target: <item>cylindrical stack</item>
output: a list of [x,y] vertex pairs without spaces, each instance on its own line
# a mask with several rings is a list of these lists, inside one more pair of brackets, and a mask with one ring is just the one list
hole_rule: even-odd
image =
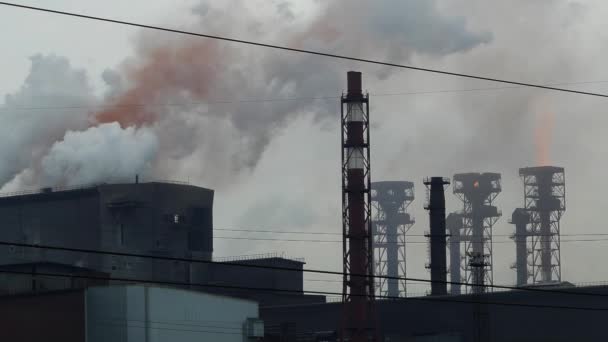
[[430,263],[429,267],[431,275],[431,295],[445,295],[447,294],[446,237],[445,195],[444,190],[444,186],[449,184],[449,180],[441,177],[433,177],[424,181],[424,183],[429,190],[429,202],[425,208],[429,210],[430,228],[430,233],[428,236],[430,239]]
[[369,138],[369,111],[368,98],[362,94],[361,73],[350,71],[348,75],[348,93],[342,97],[342,170],[343,232],[343,268],[344,272],[343,291],[343,299],[345,306],[342,332],[341,337],[342,341],[367,342],[375,336],[374,323],[372,316],[372,307],[374,299],[372,239],[371,228],[371,188]]
[[463,222],[462,215],[455,213],[450,213],[446,219],[446,225],[449,235],[450,263],[450,293],[453,295],[457,295],[461,294],[461,287],[460,283],[462,282],[461,275],[461,231],[463,227]]
[[515,283],[519,286],[524,285],[528,283],[528,264],[527,260],[528,256],[527,247],[528,225],[530,222],[530,215],[524,208],[516,208],[512,215],[511,223],[515,225],[515,233],[513,236],[516,246],[516,262],[514,266],[516,270],[517,279]]

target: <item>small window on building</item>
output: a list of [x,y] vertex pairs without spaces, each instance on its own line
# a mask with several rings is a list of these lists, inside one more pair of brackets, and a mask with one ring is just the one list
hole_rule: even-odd
[[171,213],[173,214],[167,214],[163,215],[163,220],[168,223],[173,225],[184,224],[186,220],[184,215],[176,213]]

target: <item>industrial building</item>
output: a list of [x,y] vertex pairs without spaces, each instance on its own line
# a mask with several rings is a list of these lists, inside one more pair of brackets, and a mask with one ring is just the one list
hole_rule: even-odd
[[[213,232],[212,217],[213,191],[184,184],[156,183],[136,183],[129,184],[107,184],[71,189],[57,189],[49,188],[36,192],[0,197],[0,216],[2,220],[0,240],[29,244],[37,244],[95,250],[211,260],[213,249]],[[107,273],[114,277],[131,277],[145,279],[180,281],[202,281],[202,272],[197,265],[179,264],[161,260],[147,260],[109,255],[68,252],[10,246],[0,246],[0,265],[5,265],[36,262],[49,262],[87,268]]]
[[[578,293],[582,295],[531,292],[518,290],[474,295],[413,297],[394,300],[376,300],[375,306],[379,328],[387,342],[425,342],[429,341],[462,342],[478,341],[505,342],[541,342],[604,341],[608,340],[608,332],[602,324],[608,319],[608,286],[573,287],[561,286],[562,291]],[[276,334],[282,330],[287,339],[276,341],[313,341],[320,336],[326,337],[317,341],[335,341],[335,339],[327,339],[340,323],[343,307],[341,303],[328,303],[267,307],[262,307],[260,314],[267,328],[267,334]]]
[[144,341],[167,342],[211,341],[224,342],[238,342],[257,341],[263,336],[264,326],[258,315],[258,306],[256,302],[193,291],[152,286],[127,285],[117,286],[89,287],[85,289],[22,295],[0,298],[0,318],[2,325],[0,332],[0,340],[7,341],[115,342],[139,342]]
[[[96,251],[154,256],[158,259],[99,253],[76,252],[0,244],[0,291],[0,295],[67,289],[76,289],[103,283],[116,283],[103,278],[116,278],[146,282],[157,281],[180,284],[175,286],[252,299],[263,304],[324,302],[324,296],[304,296],[302,270],[305,262],[272,255],[243,258],[225,258],[212,263],[213,243],[213,191],[185,184],[162,182],[141,183],[136,182],[129,184],[105,184],[69,189],[45,189],[41,191],[0,196],[0,215],[3,219],[0,240],[29,245],[54,246]],[[283,289],[282,293],[254,291],[246,288]],[[263,266],[277,266],[295,271],[263,269]],[[242,264],[262,267],[239,267],[234,264]],[[179,260],[162,260],[166,257]]]

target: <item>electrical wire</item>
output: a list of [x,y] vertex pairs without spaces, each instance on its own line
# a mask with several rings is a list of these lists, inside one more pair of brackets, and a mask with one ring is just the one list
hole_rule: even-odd
[[[198,283],[192,283],[143,279],[116,277],[110,277],[56,273],[36,272],[12,271],[4,270],[0,269],[0,273],[8,274],[68,278],[86,279],[93,280],[108,280],[120,282],[147,284],[196,287],[209,288],[217,288],[247,291],[289,293],[323,295],[341,295],[343,293],[327,291],[301,291],[286,289],[239,286]],[[598,307],[588,307],[538,304],[512,303],[495,301],[479,300],[474,299],[476,295],[471,296],[472,300],[459,300],[451,298],[439,297],[411,297],[407,298],[384,295],[376,295],[374,298],[409,301],[429,301],[468,304],[478,304],[517,307],[534,308],[569,310],[596,311],[608,311],[608,308]],[[348,295],[352,297],[369,297],[365,295],[353,294]]]
[[[370,277],[370,275],[313,269],[299,269],[291,267],[287,267],[264,265],[258,265],[234,262],[219,262],[207,260],[187,258],[161,256],[145,254],[106,251],[54,246],[35,244],[30,244],[4,241],[0,241],[0,245],[62,251],[103,255],[108,255],[143,258],[159,260],[219,265],[233,267],[240,267],[277,270],[295,272],[323,274],[353,277]],[[566,291],[562,290],[533,288],[488,284],[481,285],[463,282],[441,281],[417,278],[382,275],[375,275],[372,277],[382,279],[402,280],[426,283],[437,283],[454,285],[513,290],[547,293],[554,293],[585,296],[591,296],[608,297],[608,294],[577,292]]]
[[[215,324],[220,322],[219,321],[201,320],[187,320],[179,321],[157,320],[140,320],[131,318],[127,319],[123,319],[118,317],[102,317],[96,316],[95,319],[97,321],[112,322],[121,322],[125,321],[141,323],[152,323],[156,324],[169,325],[190,327],[203,328],[222,329],[242,331],[242,327],[240,322],[230,321],[221,322],[227,325],[205,325],[211,323]],[[190,322],[192,323],[185,323]]]
[[[246,232],[255,233],[263,233],[286,234],[291,234],[314,235],[331,235],[342,236],[342,233],[319,231],[286,231],[276,230],[254,229],[226,228],[215,228],[214,226],[214,231]],[[608,233],[572,233],[570,234],[560,234],[560,236],[608,236]],[[493,234],[492,237],[515,237],[517,234]],[[423,234],[412,234],[406,233],[405,236],[408,237],[427,237]],[[384,234],[382,235],[390,236],[395,235],[399,236],[403,236],[405,234]],[[534,236],[552,236],[554,235],[548,234],[540,234]]]
[[[306,239],[291,239],[269,238],[241,237],[214,236],[213,239],[239,240],[262,241],[290,242],[295,242],[332,243],[342,243],[342,240],[328,240]],[[608,241],[608,239],[567,239],[565,240],[560,240],[559,243],[582,242],[599,242]],[[412,244],[428,244],[428,241],[410,241],[406,240],[399,243]],[[513,241],[505,240],[507,241],[492,241],[493,244],[516,243]],[[463,242],[490,242],[489,238],[480,241],[472,240],[460,240]],[[539,240],[538,243],[545,242],[552,242],[555,240]],[[446,243],[447,244],[451,243],[448,240]]]
[[[136,107],[178,107],[204,105],[236,104],[245,103],[268,103],[294,101],[336,100],[342,98],[339,96],[329,96],[325,97],[303,97],[260,99],[224,100],[204,102],[198,101],[175,103],[153,103],[113,104],[91,105],[42,106],[30,107],[13,106],[0,109],[0,112],[16,111],[58,110],[83,109],[95,109],[116,108],[125,107],[129,108]],[[458,89],[436,90],[407,92],[391,93],[382,93],[370,94],[370,96],[377,97],[386,97],[416,95],[453,93],[465,92],[486,91],[516,89],[520,89],[525,88],[520,86],[512,86],[508,87],[496,87],[480,88]],[[583,82],[567,82],[543,84],[547,86],[608,83],[608,81],[585,81]]]
[[[342,236],[342,233],[318,231],[287,231],[275,230],[253,229],[225,228],[215,228],[214,226],[213,231],[239,232],[257,234],[283,234],[306,235],[325,235]],[[562,237],[593,236],[608,236],[608,233],[583,233],[561,234],[558,235]],[[271,239],[270,241],[276,240],[277,241],[315,242],[342,242],[342,240],[316,240],[294,239]],[[493,240],[494,243],[513,243],[513,238],[517,238],[517,234],[492,234],[492,237],[508,237],[512,239],[501,241]],[[407,234],[382,234],[383,236],[414,237],[428,237],[428,234]],[[244,237],[214,236],[217,239],[231,239],[236,238],[241,239],[245,239]],[[539,234],[533,236],[536,237],[557,236],[557,234]],[[426,241],[410,241],[406,240],[405,243],[429,243]],[[588,240],[562,240],[562,242],[575,241],[573,242],[586,241]],[[605,241],[602,239],[591,239],[588,241]],[[115,229],[101,229],[105,231],[115,231]],[[446,238],[450,238],[450,234],[446,234]],[[524,235],[528,237],[532,235]],[[470,242],[474,240],[466,240]],[[463,237],[463,242],[465,241]]]
[[608,94],[588,92],[529,83],[476,75],[460,73],[436,69],[419,67],[395,63],[348,56],[318,51],[308,50],[241,39],[227,37],[194,32],[144,24],[133,22],[83,14],[79,13],[55,10],[47,8],[37,7],[7,2],[0,2],[0,5],[29,10],[79,18],[84,19],[141,28],[178,34],[211,39],[277,50],[280,50],[311,55],[359,62],[368,64],[385,66],[457,77],[500,83],[547,90],[607,98]]
[[192,332],[212,334],[233,335],[242,335],[242,332],[224,331],[195,330],[193,329],[183,329],[163,327],[152,326],[145,323],[141,325],[118,322],[107,322],[98,320],[94,320],[93,324],[97,325],[106,326],[122,327],[133,328],[138,328],[156,330],[170,331],[187,332]]

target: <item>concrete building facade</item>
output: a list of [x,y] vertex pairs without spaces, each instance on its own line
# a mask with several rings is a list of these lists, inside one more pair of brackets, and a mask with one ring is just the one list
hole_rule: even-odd
[[[36,244],[95,250],[211,260],[213,249],[213,225],[212,212],[214,191],[184,184],[154,183],[110,184],[61,191],[47,189],[34,193],[0,197],[0,240],[28,244]],[[10,246],[0,246],[0,265],[40,262],[50,262],[86,268],[108,273],[112,276],[187,282],[204,280],[201,276],[205,270],[199,265],[147,259],[95,254],[79,253]]]

